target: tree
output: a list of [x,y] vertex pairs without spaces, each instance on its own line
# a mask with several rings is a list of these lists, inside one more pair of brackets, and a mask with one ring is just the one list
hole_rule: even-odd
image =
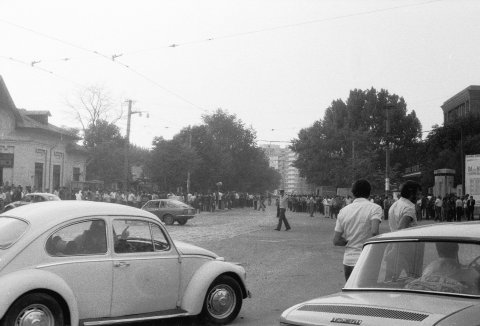
[[107,89],[99,85],[92,85],[78,90],[76,97],[73,101],[67,99],[67,105],[72,108],[76,119],[81,124],[81,129],[84,134],[87,128],[94,127],[101,121],[107,121],[108,123],[115,124],[118,120],[122,118],[123,112],[115,109],[113,103],[110,93]]
[[176,192],[179,186],[186,190],[187,171],[196,172],[196,168],[198,165],[198,158],[195,150],[191,148],[184,142],[177,138],[172,140],[166,140],[161,137],[156,137],[153,142],[153,146],[150,159],[147,164],[147,167],[151,175],[154,182],[158,184],[163,191],[169,192],[171,191]]
[[89,158],[87,162],[87,180],[101,180],[107,183],[113,182],[122,178],[123,168],[123,164],[118,164],[115,162],[123,162],[125,139],[121,136],[119,128],[113,124],[103,120],[97,120],[95,125],[91,124],[85,130],[85,134],[83,144],[89,154]]
[[[326,110],[323,119],[314,122],[313,126],[300,130],[297,139],[293,140],[291,148],[298,156],[295,165],[308,182],[320,185],[331,185],[339,187],[348,187],[356,178],[368,178],[376,189],[383,189],[383,185],[385,166],[385,151],[387,142],[390,143],[391,152],[392,172],[391,178],[393,182],[399,181],[400,170],[406,166],[413,165],[416,159],[414,155],[421,139],[421,125],[414,111],[407,114],[406,104],[403,98],[382,89],[378,92],[373,88],[367,90],[353,89],[350,93],[348,98],[345,102],[340,99],[334,100]],[[386,111],[388,106],[390,112],[391,130],[388,136],[386,132]]]
[[446,168],[455,170],[455,184],[463,184],[462,171],[465,167],[462,155],[471,155],[480,153],[480,135],[477,130],[480,130],[480,117],[474,115],[470,115],[466,117],[457,119],[457,120],[444,126],[435,125],[426,138],[424,143],[419,153],[424,171],[421,184],[425,187],[431,187],[434,183],[434,170],[439,169]]
[[268,166],[268,161],[263,151],[256,146],[256,136],[253,130],[244,126],[243,122],[234,115],[220,109],[211,114],[203,116],[203,124],[183,129],[169,141],[162,138],[156,138],[153,144],[153,153],[149,165],[153,177],[166,191],[175,189],[180,186],[186,190],[187,171],[191,171],[191,189],[200,192],[215,191],[217,182],[223,182],[223,189],[241,191],[257,192],[277,188],[280,178],[279,174]]

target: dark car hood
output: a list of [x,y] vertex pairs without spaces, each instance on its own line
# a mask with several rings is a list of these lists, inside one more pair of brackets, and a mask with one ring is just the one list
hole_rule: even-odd
[[381,325],[398,326],[407,325],[433,325],[450,315],[477,304],[479,299],[473,298],[464,298],[441,295],[366,291],[362,292],[352,292],[348,291],[323,297],[305,302],[288,309],[282,314],[281,321],[288,321],[300,325]]

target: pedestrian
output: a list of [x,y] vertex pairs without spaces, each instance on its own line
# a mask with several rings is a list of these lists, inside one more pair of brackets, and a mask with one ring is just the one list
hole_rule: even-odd
[[474,215],[475,201],[473,198],[473,196],[470,196],[469,200],[467,202],[467,220],[474,220]]
[[343,259],[344,273],[347,281],[360,255],[364,244],[367,239],[379,233],[379,228],[383,215],[383,209],[377,204],[373,203],[368,200],[371,192],[371,185],[367,180],[361,179],[354,183],[351,190],[354,197],[353,202],[341,209],[336,220],[335,231],[333,242],[334,246],[346,246]]
[[314,216],[315,205],[315,201],[313,197],[314,196],[311,196],[308,201],[308,210],[311,218],[312,217]]
[[421,187],[419,183],[414,181],[408,180],[401,187],[401,196],[397,201],[393,203],[389,210],[389,226],[391,231],[402,229],[417,225],[416,203],[421,193]]
[[435,221],[443,221],[442,212],[442,208],[443,202],[441,196],[438,196],[435,200]]
[[461,222],[461,219],[463,215],[463,202],[461,198],[462,197],[457,197],[456,202],[455,200],[456,214],[456,220],[457,222]]
[[280,231],[282,226],[282,221],[285,225],[286,231],[290,230],[291,228],[285,215],[286,208],[288,207],[288,195],[285,194],[284,190],[280,190],[279,206],[280,212],[277,228],[274,230]]

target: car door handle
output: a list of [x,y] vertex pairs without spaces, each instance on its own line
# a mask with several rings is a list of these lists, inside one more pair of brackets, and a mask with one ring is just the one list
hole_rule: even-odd
[[130,263],[125,262],[121,261],[122,262],[114,262],[114,267],[123,268],[130,266]]

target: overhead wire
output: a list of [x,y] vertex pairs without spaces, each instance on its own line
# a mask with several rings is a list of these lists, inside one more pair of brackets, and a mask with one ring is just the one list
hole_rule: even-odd
[[[183,96],[169,89],[142,73],[133,68],[129,65],[116,58],[126,55],[157,50],[165,48],[175,48],[180,46],[233,38],[249,35],[296,27],[305,25],[314,24],[354,17],[373,14],[381,12],[426,5],[444,0],[431,0],[423,2],[376,9],[332,17],[317,19],[301,22],[270,27],[254,30],[217,36],[205,39],[180,43],[173,43],[169,45],[158,48],[153,48],[120,53],[111,55],[107,55],[96,50],[91,49],[57,37],[44,33],[22,25],[0,18],[0,22],[29,32],[43,37],[69,46],[85,52],[96,55],[115,63],[123,67],[157,87],[188,104],[196,108],[205,112],[205,109],[197,105]],[[33,67],[53,75],[55,75],[54,72],[44,69],[37,65],[43,62],[69,61],[73,59],[68,57],[63,58],[48,60],[37,59],[30,62],[31,67]],[[10,60],[20,62],[27,65],[29,64],[15,59],[9,58]],[[66,80],[69,79],[59,77]]]

